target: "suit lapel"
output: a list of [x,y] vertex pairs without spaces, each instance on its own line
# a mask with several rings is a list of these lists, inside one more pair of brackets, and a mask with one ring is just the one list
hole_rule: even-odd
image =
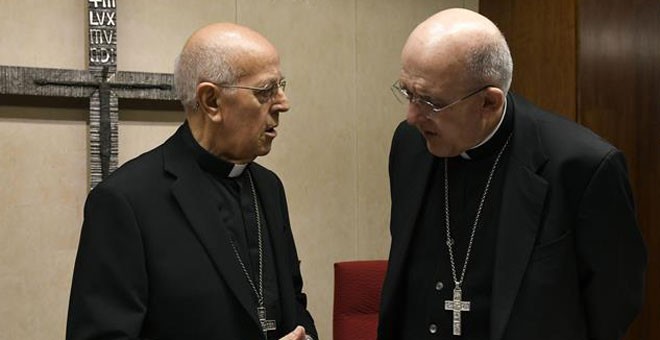
[[287,288],[293,286],[292,277],[288,275],[290,266],[284,254],[289,254],[291,250],[287,248],[286,240],[283,237],[283,232],[282,228],[287,228],[284,216],[282,214],[285,202],[282,202],[285,198],[278,193],[280,192],[276,181],[268,178],[268,173],[261,168],[258,164],[252,164],[250,167],[254,180],[255,187],[265,215],[266,223],[268,228],[276,269],[280,298],[280,306],[283,314],[281,319],[285,324],[283,328],[288,329],[292,329],[296,326],[293,322],[296,320],[294,291]]
[[[410,149],[415,151],[408,160],[397,162],[402,168],[396,170],[397,179],[391,179],[390,184],[397,183],[398,187],[392,187],[393,193],[391,198],[399,200],[392,202],[392,206],[398,208],[392,209],[391,232],[398,235],[392,237],[397,242],[392,242],[390,253],[387,277],[396,280],[391,282],[386,281],[383,290],[383,306],[388,305],[397,300],[393,294],[398,291],[398,287],[403,277],[403,271],[409,247],[424,198],[427,190],[427,186],[435,158],[428,152],[423,137],[416,130],[409,132],[408,138],[414,138],[412,142],[414,146]],[[382,310],[392,310],[392,308],[383,307]],[[406,125],[405,129],[415,129]],[[406,155],[406,151],[398,154]]]
[[540,225],[548,184],[538,173],[547,160],[541,144],[534,119],[525,109],[517,108],[512,95],[508,96],[508,104],[514,115],[514,136],[505,178],[498,232],[493,282],[491,312],[491,339],[498,340],[502,338],[534,246],[538,229]]
[[165,146],[164,161],[164,169],[176,177],[176,179],[171,188],[173,196],[179,204],[193,231],[206,250],[219,274],[224,280],[255,323],[259,324],[256,315],[256,304],[254,294],[249,287],[234,253],[225,225],[232,222],[232,217],[230,212],[216,206],[212,184],[208,178],[199,167],[181,137],[183,125]]

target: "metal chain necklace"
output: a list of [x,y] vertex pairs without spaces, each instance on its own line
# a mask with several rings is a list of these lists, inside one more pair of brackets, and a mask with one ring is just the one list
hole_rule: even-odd
[[451,266],[452,276],[454,283],[453,300],[446,300],[444,309],[453,312],[453,335],[461,336],[461,312],[465,312],[470,311],[470,301],[462,301],[462,285],[471,253],[474,238],[484,204],[496,169],[500,159],[511,138],[510,134],[498,154],[489,173],[485,187],[481,197],[472,227],[465,258],[459,279],[457,276],[453,249],[454,241],[451,236],[449,203],[448,172],[448,162],[446,157],[444,160],[444,188],[446,239]]
[[263,248],[262,227],[258,202],[255,188],[251,174],[251,173],[248,169],[247,173],[250,185],[251,193],[256,216],[258,243],[258,288],[254,283],[244,263],[232,238],[230,240],[233,250],[246,278],[257,298],[258,305],[257,312],[258,319],[261,325],[264,338],[267,339],[267,332],[269,331],[276,330],[276,320],[267,320],[266,309],[264,305],[263,282]]

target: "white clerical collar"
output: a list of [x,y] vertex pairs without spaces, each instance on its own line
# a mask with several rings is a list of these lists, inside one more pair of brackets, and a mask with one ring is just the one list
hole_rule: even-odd
[[228,176],[228,177],[232,178],[240,176],[243,172],[247,166],[249,164],[234,164]]
[[[469,149],[470,150],[476,149],[477,148],[489,141],[496,133],[499,129],[503,122],[506,114],[507,102],[505,97],[505,103],[502,114],[500,120],[494,130],[482,141],[475,146]],[[460,155],[463,159],[470,160],[471,160],[471,158],[468,154],[468,153],[464,151]]]

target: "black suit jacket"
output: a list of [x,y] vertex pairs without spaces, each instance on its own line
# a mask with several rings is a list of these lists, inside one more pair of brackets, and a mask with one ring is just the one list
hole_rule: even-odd
[[[558,116],[543,111],[517,96],[508,95],[508,111],[514,115],[513,137],[502,192],[490,194],[499,196],[500,212],[494,268],[490,317],[490,339],[526,340],[619,339],[642,306],[646,253],[637,225],[625,162],[621,152],[585,128]],[[382,292],[379,340],[390,340],[397,334],[397,313],[401,278],[413,234],[433,162],[437,160],[427,150],[423,136],[414,128],[404,123],[397,128],[392,143],[389,166],[392,206],[390,227],[392,240],[388,270]]]
[[[241,218],[221,203],[216,207],[217,194],[208,176],[204,174],[181,137],[183,126],[162,145],[125,164],[90,192],[86,203],[83,224],[72,284],[66,339],[223,339],[250,340],[263,338],[256,314],[256,300],[231,247],[226,229],[229,224],[241,223]],[[302,292],[302,282],[283,186],[274,173],[254,163],[250,166],[257,191],[264,209],[273,250],[280,294],[282,322],[277,328],[290,332],[300,323],[308,333],[317,338],[314,322],[306,309],[306,297]]]

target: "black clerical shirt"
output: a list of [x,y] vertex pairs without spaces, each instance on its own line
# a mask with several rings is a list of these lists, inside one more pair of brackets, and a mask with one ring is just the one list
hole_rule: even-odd
[[[404,339],[452,339],[452,322],[453,312],[445,310],[445,301],[453,299],[454,283],[446,239],[444,184],[444,158],[436,158],[430,176],[422,210],[416,223],[414,233],[406,260],[406,273],[403,283],[402,309],[400,315],[402,322],[401,333],[395,338]],[[470,301],[470,311],[462,312],[461,339],[489,339],[492,281],[500,202],[508,153],[506,149],[496,169],[474,238],[472,249],[462,287],[462,301]],[[456,275],[459,280],[465,259],[473,224],[489,173],[498,153],[511,133],[513,124],[513,114],[510,109],[506,114],[501,126],[490,140],[477,148],[466,152],[470,159],[459,156],[448,159],[449,207],[451,235],[454,240],[453,247]]]
[[[249,164],[239,176],[229,177],[234,165],[214,156],[201,147],[193,137],[186,122],[184,132],[184,139],[190,148],[200,167],[208,177],[215,190],[218,209],[229,209],[231,214],[238,217],[239,223],[232,223],[226,224],[218,220],[218,228],[224,228],[236,247],[243,263],[250,276],[255,288],[259,290],[259,243],[257,229],[257,216],[254,204],[254,200],[248,172],[250,168]],[[275,320],[277,325],[281,325],[281,313],[279,299],[279,292],[274,257],[263,206],[257,196],[263,244],[263,291],[268,320]],[[268,339],[278,339],[285,335],[279,327],[276,331],[268,331]],[[243,277],[246,275],[242,272],[235,274]],[[249,285],[246,277],[245,284]]]

